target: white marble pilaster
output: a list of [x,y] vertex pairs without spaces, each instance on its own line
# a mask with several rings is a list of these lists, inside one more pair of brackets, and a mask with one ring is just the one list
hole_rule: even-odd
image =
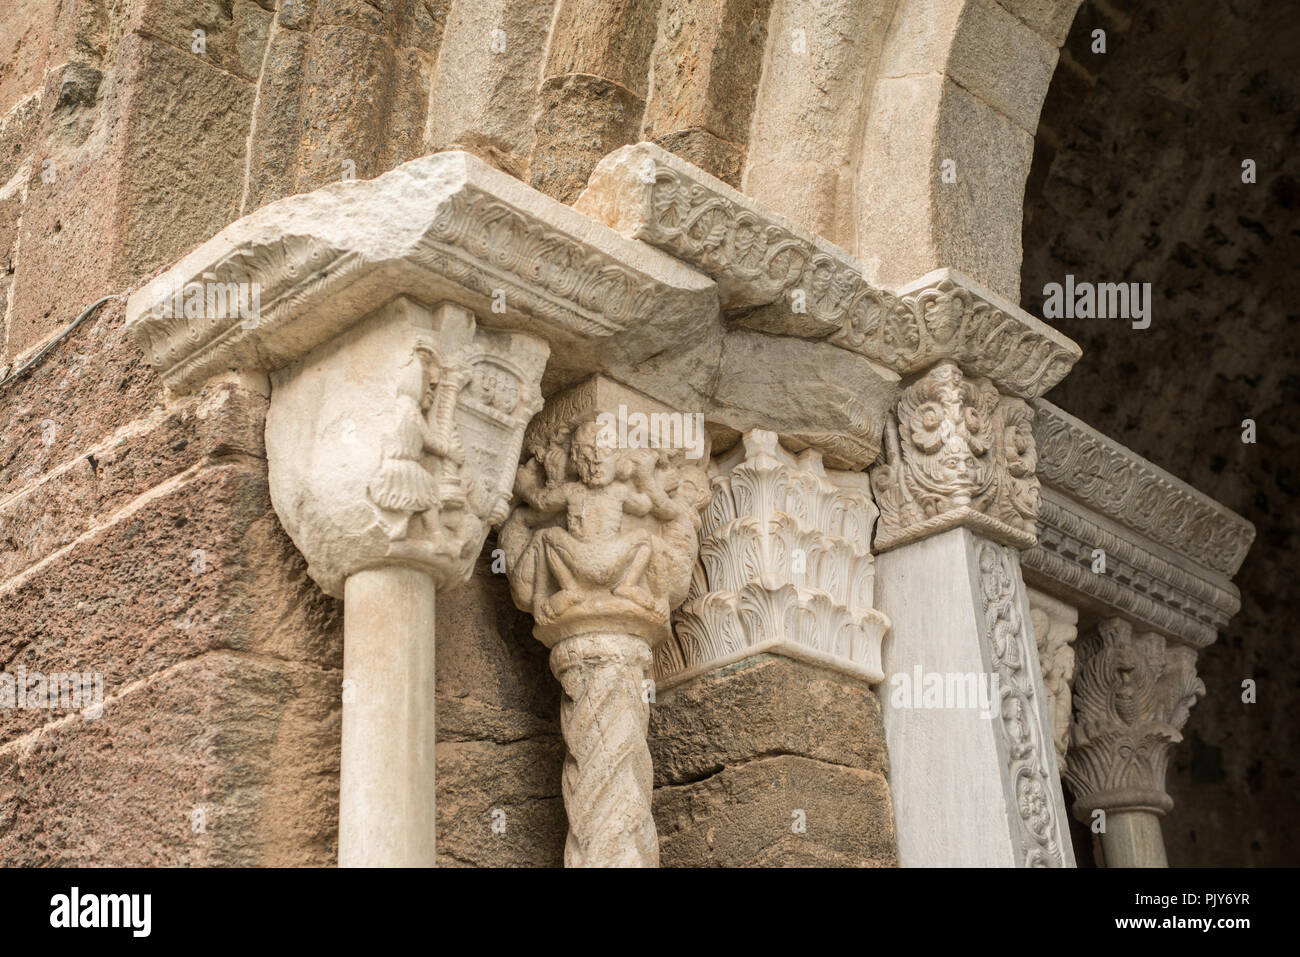
[[885,684],[880,692],[902,866],[1074,866],[1047,702],[1017,549],[1033,544],[1038,499],[1031,412],[1023,400],[1001,394],[990,380],[967,378],[953,362],[942,362],[904,387],[885,435],[886,460],[871,472],[882,519],[876,534],[879,606],[894,624],[884,657]]

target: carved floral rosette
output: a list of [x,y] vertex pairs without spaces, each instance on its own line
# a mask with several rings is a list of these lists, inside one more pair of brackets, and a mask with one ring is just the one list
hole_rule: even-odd
[[1007,778],[1011,782],[1020,824],[1020,845],[1024,867],[1058,867],[1065,866],[1063,822],[1057,817],[1055,792],[1059,785],[1049,773],[1050,729],[1043,720],[1036,691],[1035,640],[1021,611],[1024,596],[1014,553],[1002,545],[980,539],[976,545],[986,632],[991,652],[991,669],[996,678],[1000,700],[999,723],[1007,748]]
[[1002,396],[988,379],[968,379],[954,363],[942,362],[901,392],[894,417],[885,428],[885,461],[870,472],[882,518],[876,537],[876,550],[888,549],[960,525],[967,525],[989,537],[1024,549],[1034,545],[1040,497],[1032,428],[1033,412],[1023,400]]
[[819,453],[810,449],[796,456],[781,448],[775,433],[756,429],[746,434],[739,449],[713,465],[713,494],[704,518],[700,554],[687,599],[676,617],[674,638],[656,649],[655,672],[659,684],[671,683],[769,648],[826,663],[875,683],[883,679],[879,646],[889,626],[888,618],[873,608],[874,562],[868,546],[876,515],[865,474],[825,470]]
[[1095,632],[1079,640],[1076,648],[1077,664],[1073,695],[1075,713],[1065,776],[1076,798],[1074,813],[1083,821],[1093,809],[1143,809],[1166,814],[1174,805],[1164,788],[1169,752],[1182,738],[1181,731],[1195,702],[1205,695],[1205,686],[1195,673],[1195,650],[1154,633],[1135,634],[1131,623],[1114,617],[1100,622]]

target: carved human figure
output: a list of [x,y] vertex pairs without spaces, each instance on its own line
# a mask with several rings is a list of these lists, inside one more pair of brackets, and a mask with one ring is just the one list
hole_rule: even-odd
[[[457,397],[471,375],[459,356],[445,357],[429,343],[419,342],[398,373],[393,428],[381,441],[381,463],[368,488],[371,499],[385,512],[391,541],[407,539],[413,518],[425,514],[423,524],[429,537],[438,538],[441,510],[463,508],[467,499],[459,474],[466,458],[454,419]],[[447,523],[459,527],[459,517],[450,516]]]
[[434,390],[430,388],[428,371],[421,355],[415,351],[398,372],[396,404],[393,430],[381,440],[382,460],[378,471],[368,487],[371,498],[382,510],[396,514],[390,525],[390,537],[397,541],[406,537],[411,518],[416,514],[438,506],[438,482],[436,476],[425,467],[421,460],[425,453],[442,456],[447,451],[425,418],[434,401]]
[[1074,673],[1075,654],[1073,644],[1077,635],[1077,611],[1052,597],[1030,590],[1031,614],[1030,619],[1036,639],[1043,682],[1052,724],[1054,743],[1060,772],[1064,773],[1068,741],[1071,710],[1071,683]]
[[[689,507],[669,496],[657,475],[658,455],[650,450],[621,451],[601,443],[598,423],[586,422],[572,433],[567,458],[553,448],[544,451],[541,464],[536,456],[519,470],[515,491],[531,511],[526,517],[528,523],[563,514],[564,522],[535,530],[519,563],[531,572],[530,604],[538,621],[552,621],[594,591],[604,591],[638,604],[655,615],[668,615],[667,597],[644,583],[656,546],[649,528],[624,528],[626,515],[651,517],[671,525],[687,525],[693,538],[695,529]],[[575,479],[560,478],[570,467]]]

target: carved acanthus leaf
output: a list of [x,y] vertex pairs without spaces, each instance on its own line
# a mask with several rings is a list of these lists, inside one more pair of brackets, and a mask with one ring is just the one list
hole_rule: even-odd
[[1073,690],[1074,714],[1066,776],[1076,797],[1075,814],[1081,818],[1096,807],[1109,810],[1140,808],[1166,813],[1174,804],[1164,789],[1170,747],[1182,740],[1181,731],[1195,702],[1205,695],[1205,685],[1196,675],[1194,649],[1169,642],[1155,633],[1136,634],[1130,622],[1114,618],[1102,621],[1094,632],[1077,642],[1076,676]]
[[686,603],[677,614],[675,636],[656,651],[656,676],[661,687],[767,648],[809,657],[874,682],[882,680],[880,644],[889,626],[888,619],[874,608],[874,564],[869,545],[876,512],[864,474],[826,470],[817,451],[806,451],[796,456],[780,447],[776,434],[758,429],[745,434],[740,447],[713,464],[712,499],[705,513],[699,562]]

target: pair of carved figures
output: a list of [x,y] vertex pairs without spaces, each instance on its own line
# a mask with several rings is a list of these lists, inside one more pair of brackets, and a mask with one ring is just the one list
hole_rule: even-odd
[[617,449],[599,424],[593,420],[556,430],[529,443],[530,459],[518,470],[514,491],[520,503],[502,528],[500,540],[510,570],[513,596],[520,608],[533,612],[538,637],[549,645],[566,636],[575,617],[594,622],[606,617],[612,630],[627,630],[653,642],[666,635],[671,612],[685,597],[695,560],[701,509],[710,495],[705,470],[686,462],[681,449]]

